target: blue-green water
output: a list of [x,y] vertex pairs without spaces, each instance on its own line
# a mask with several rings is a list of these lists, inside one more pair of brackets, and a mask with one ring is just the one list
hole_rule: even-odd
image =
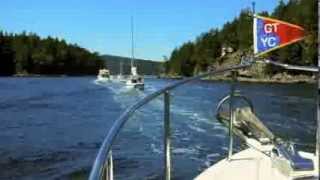
[[[85,177],[92,164],[100,144],[115,120],[126,108],[148,94],[174,81],[172,80],[146,79],[145,91],[129,90],[117,84],[95,84],[94,77],[64,78],[46,78],[0,78],[0,179],[70,179],[72,173],[83,172]],[[171,107],[172,129],[173,175],[174,179],[191,179],[201,171],[224,157],[227,151],[228,142],[226,129],[218,123],[214,116],[214,110],[218,101],[229,92],[230,83],[216,82],[196,82],[183,86],[172,92],[172,103]],[[237,88],[245,95],[252,99],[257,114],[273,132],[284,138],[313,145],[315,140],[316,112],[316,86],[305,84],[273,84],[239,83]],[[138,112],[125,126],[113,147],[115,171],[117,179],[161,179],[163,171],[163,142],[162,138],[163,126],[162,118],[163,108],[162,98],[160,97],[149,104]]]

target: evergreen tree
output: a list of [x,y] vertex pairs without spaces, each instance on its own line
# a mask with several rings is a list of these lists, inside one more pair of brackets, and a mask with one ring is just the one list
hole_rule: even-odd
[[[240,12],[240,15],[230,22],[226,22],[220,30],[214,29],[202,34],[196,38],[196,42],[188,42],[177,48],[173,51],[167,64],[170,70],[168,74],[182,75],[189,76],[207,70],[207,67],[213,65],[222,63],[225,58],[220,58],[221,52],[223,47],[231,47],[233,50],[243,52],[252,52],[253,40],[252,23],[253,21],[251,13],[249,9],[245,9]],[[277,61],[287,63],[301,65],[317,65],[317,50],[318,44],[317,40],[318,28],[318,5],[316,0],[290,0],[287,2],[280,0],[278,4],[270,16],[274,18],[290,22],[294,24],[298,24],[306,29],[306,36],[304,41],[282,48],[267,55]],[[268,67],[268,72],[275,73],[279,70],[271,66]],[[265,11],[258,14],[264,16],[269,16],[268,12]]]
[[31,74],[67,74],[71,75],[90,74],[96,74],[99,68],[104,67],[104,62],[97,53],[92,53],[87,50],[76,45],[67,44],[64,40],[60,40],[56,38],[49,37],[42,39],[34,33],[29,33],[23,32],[20,34],[9,34],[0,31],[0,56],[1,62],[0,71],[0,75],[11,75],[16,73]]

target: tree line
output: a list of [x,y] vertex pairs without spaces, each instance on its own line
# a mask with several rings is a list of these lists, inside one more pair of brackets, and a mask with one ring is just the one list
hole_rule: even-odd
[[[251,9],[249,8],[242,10],[240,14],[230,22],[226,22],[221,29],[215,28],[198,36],[195,41],[189,41],[174,49],[165,63],[166,74],[175,75],[190,76],[205,71],[207,71],[208,67],[214,64],[220,64],[224,63],[225,58],[221,58],[221,52],[223,47],[227,47],[235,51],[248,54],[253,52],[253,18]],[[281,0],[272,13],[264,12],[259,13],[259,15],[278,19],[297,24],[305,28],[306,36],[304,40],[300,42],[278,50],[268,54],[268,57],[280,62],[301,65],[317,65],[317,52],[318,16],[318,4],[316,0],[290,0],[286,2]],[[269,66],[268,67],[267,73],[273,74],[279,72],[279,69]]]
[[[105,62],[106,66],[110,71],[111,74],[114,75],[120,74],[120,68],[122,71],[122,75],[127,75],[131,73],[131,58],[118,56],[110,55],[102,55],[101,57]],[[162,63],[160,62],[143,59],[136,59],[135,57],[134,62],[135,66],[137,66],[138,73],[142,75],[159,75],[162,67]]]
[[69,44],[64,40],[50,37],[44,38],[40,38],[37,34],[23,32],[19,34],[5,33],[7,32],[0,31],[0,75],[10,76],[16,74],[21,74],[25,75],[30,74],[37,74],[54,75],[58,74],[73,75],[92,74],[96,74],[99,68],[104,67],[104,62],[101,58],[98,53],[93,53],[75,44]]

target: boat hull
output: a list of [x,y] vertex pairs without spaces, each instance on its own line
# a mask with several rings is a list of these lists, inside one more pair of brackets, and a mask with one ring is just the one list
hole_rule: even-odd
[[144,88],[144,83],[134,83],[126,82],[126,86],[129,88],[133,88],[143,90]]
[[96,82],[105,83],[110,81],[110,78],[107,78],[98,76],[96,80]]
[[[310,171],[297,171],[285,172],[284,168],[280,169],[272,158],[252,148],[248,148],[233,155],[230,160],[224,159],[215,164],[204,171],[194,179],[197,180],[213,180],[211,179],[220,180],[237,180],[241,179],[252,180],[291,180],[297,178],[310,177],[307,179],[318,179],[318,175],[316,170]],[[316,157],[312,154],[303,152],[304,154],[308,154],[310,159],[311,157],[314,162]]]

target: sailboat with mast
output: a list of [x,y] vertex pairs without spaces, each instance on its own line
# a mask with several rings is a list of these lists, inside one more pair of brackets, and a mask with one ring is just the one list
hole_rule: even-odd
[[123,82],[121,83],[126,82],[126,80],[123,74],[123,63],[124,62],[120,61],[119,66],[119,73],[113,77],[112,81],[115,82]]
[[134,61],[135,60],[134,55],[134,48],[133,25],[133,17],[131,17],[131,43],[132,41],[131,48],[131,73],[126,81],[126,86],[130,88],[143,89],[144,89],[144,79],[142,75],[141,77],[138,73],[137,67]]
[[117,80],[121,82],[122,80],[123,82],[123,62],[120,62],[119,73],[117,76]]

